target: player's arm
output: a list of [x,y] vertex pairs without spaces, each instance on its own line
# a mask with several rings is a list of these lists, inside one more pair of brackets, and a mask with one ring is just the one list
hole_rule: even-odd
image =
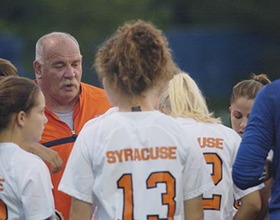
[[85,202],[81,200],[75,199],[77,198],[72,197],[72,202],[70,212],[70,220],[78,220],[82,219],[85,220],[90,220],[92,216],[92,204]]
[[204,216],[203,212],[202,199],[202,195],[197,197],[196,197],[192,199],[184,201],[184,206],[185,218],[183,219],[188,220],[203,220]]
[[25,150],[38,156],[43,160],[48,163],[51,167],[51,172],[55,173],[59,171],[62,168],[63,162],[58,153],[55,151],[40,144],[41,143],[37,143],[33,142],[35,143],[26,143],[21,145],[21,147]]
[[234,217],[234,220],[242,220],[255,219],[261,209],[261,199],[259,190],[255,190],[257,191],[251,192],[251,193],[246,195],[242,198],[241,199],[241,205],[238,210]]
[[262,207],[261,205],[261,209],[258,215],[255,219],[256,220],[263,220],[267,214],[268,213],[269,201],[271,190],[272,185],[273,183],[273,179],[271,178],[265,182],[264,183],[265,187],[264,188],[260,190],[261,201]]

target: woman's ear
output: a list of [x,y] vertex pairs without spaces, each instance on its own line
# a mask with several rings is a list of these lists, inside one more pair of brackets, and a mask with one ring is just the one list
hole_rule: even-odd
[[20,111],[18,114],[17,112],[16,121],[19,125],[23,127],[25,125],[26,113],[24,111]]

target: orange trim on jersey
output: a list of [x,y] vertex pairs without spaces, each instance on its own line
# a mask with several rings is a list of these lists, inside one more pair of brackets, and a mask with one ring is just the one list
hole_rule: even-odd
[[1,178],[0,179],[0,191],[3,191],[4,190],[3,185],[3,184],[5,181],[5,179]]
[[7,220],[8,218],[8,212],[6,204],[0,199],[0,220]]
[[[71,136],[75,133],[77,135],[80,131],[85,123],[89,120],[97,116],[102,114],[108,110],[111,106],[103,89],[96,87],[83,83],[81,83],[81,92],[78,103],[74,107],[73,118],[74,116],[74,132],[69,128],[67,124],[62,121],[52,112],[48,109],[46,109],[45,113],[48,120],[43,133],[42,138],[40,142],[44,143]],[[71,197],[57,190],[61,178],[74,143],[66,143],[51,147],[51,149],[57,151],[63,161],[64,165],[60,172],[55,174],[51,174],[52,181],[54,189],[55,208],[64,215],[65,220],[69,220],[69,214],[71,202]]]

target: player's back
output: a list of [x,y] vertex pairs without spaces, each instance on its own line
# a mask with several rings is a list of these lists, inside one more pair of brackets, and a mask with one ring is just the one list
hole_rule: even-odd
[[53,199],[51,182],[48,169],[42,160],[38,157],[21,149],[20,147],[12,143],[1,143],[0,146],[0,219],[12,219],[17,220],[32,219],[45,219],[55,214],[54,203]]
[[[195,139],[187,134],[183,134],[183,130],[173,118],[155,111],[153,112],[115,112],[94,123],[88,124],[86,128],[80,134],[78,143],[87,146],[83,154],[92,156],[90,162],[93,169],[93,191],[97,206],[96,219],[122,219],[124,215],[130,219],[147,219],[148,216],[157,216],[161,219],[167,219],[168,216],[174,216],[174,219],[184,219],[184,212],[183,201],[197,197],[212,186],[212,182],[206,169],[204,160],[197,148]],[[91,138],[85,138],[91,136]]]
[[206,123],[198,122],[192,119],[186,118],[177,118],[178,121],[194,135],[197,137],[198,144],[204,155],[207,164],[212,175],[215,186],[208,192],[203,194],[204,215],[204,219],[209,220],[224,220],[231,219],[234,214],[233,204],[234,202],[234,196],[233,183],[231,174],[232,170],[232,166],[241,140],[235,131],[219,123]]

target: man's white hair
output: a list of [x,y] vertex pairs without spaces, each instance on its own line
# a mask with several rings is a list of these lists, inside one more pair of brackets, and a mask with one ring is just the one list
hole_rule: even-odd
[[62,37],[65,37],[73,40],[73,43],[74,41],[80,50],[79,44],[75,37],[74,38],[71,34],[64,32],[52,32],[42,36],[37,42],[35,48],[35,58],[38,62],[43,63],[44,57],[43,58],[44,53],[44,49],[45,43],[46,42],[51,39]]

